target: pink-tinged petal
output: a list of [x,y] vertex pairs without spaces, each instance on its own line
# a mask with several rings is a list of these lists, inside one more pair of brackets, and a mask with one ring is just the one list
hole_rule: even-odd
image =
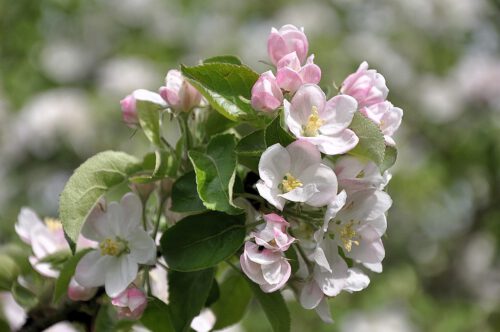
[[339,256],[337,246],[333,240],[325,239],[322,244],[326,256],[332,271],[331,272],[315,267],[314,272],[314,279],[325,295],[330,296],[336,296],[341,292],[345,284],[345,281],[348,276],[348,267],[344,260]]
[[382,131],[384,135],[392,136],[396,131],[399,127],[402,121],[403,113],[402,109],[401,109],[397,107],[393,107],[385,113],[381,120],[381,124],[380,126]]
[[360,112],[371,120],[379,126],[381,122],[383,117],[386,112],[392,108],[393,108],[393,106],[389,101],[386,101],[372,105],[368,107],[364,107],[360,109]]
[[329,272],[332,272],[332,270],[327,259],[323,250],[321,247],[317,247],[314,251],[308,258],[315,262],[318,266],[325,270]]
[[296,52],[297,55],[301,63],[305,60],[308,50],[308,41],[302,29],[299,29],[292,25],[286,25],[277,30],[273,27],[268,38],[267,49],[268,47],[268,55],[275,66],[283,57],[292,52]]
[[285,91],[294,92],[304,83],[300,74],[292,69],[287,67],[284,67],[277,70],[276,81],[279,87]]
[[362,234],[358,245],[353,245],[350,252],[345,252],[346,256],[355,260],[362,263],[370,263],[372,264],[377,263],[381,263],[385,256],[385,250],[381,239],[380,238],[374,241],[366,240],[362,237],[367,234]]
[[32,240],[32,249],[34,254],[37,258],[42,259],[48,255],[58,252],[58,251],[69,250],[67,243],[63,239],[62,243],[48,228],[40,227],[33,230],[31,234]]
[[265,282],[272,285],[278,284],[281,281],[282,277],[282,272],[281,268],[282,268],[281,260],[279,260],[271,264],[262,265],[262,272]]
[[291,164],[290,154],[289,154],[288,150],[283,147],[278,143],[266,149],[262,155],[259,162],[259,172],[260,178],[264,181],[266,185],[271,186],[274,188],[280,184],[284,177],[286,173],[290,170]]
[[324,135],[335,135],[340,133],[350,125],[357,108],[357,101],[352,97],[345,95],[337,95],[329,100],[326,104],[325,108],[320,113],[320,117],[325,121],[324,125],[320,127],[320,133]]
[[345,153],[349,151],[355,147],[358,143],[359,139],[353,131],[349,129],[344,129],[341,134],[333,136],[329,136],[321,135],[314,137],[303,137],[302,139],[307,141],[317,146],[320,151],[328,155],[336,155]]
[[387,228],[387,219],[384,213],[378,217],[370,220],[370,221],[366,223],[375,230],[379,236],[381,236],[386,232]]
[[136,102],[147,102],[151,103],[156,104],[160,107],[165,107],[167,106],[165,102],[161,96],[157,93],[147,90],[143,89],[139,89],[134,91],[133,91],[132,95]]
[[265,283],[262,273],[261,265],[260,265],[249,260],[245,253],[243,253],[240,257],[240,265],[242,269],[242,270],[249,279],[256,283],[260,285]]
[[[110,223],[107,215],[103,209],[108,209],[103,206],[103,201],[99,200],[92,210],[92,211],[87,218],[83,226],[81,234],[86,238],[92,240],[99,242],[108,237],[112,237],[116,235],[115,231],[116,229],[114,224]],[[118,204],[114,202],[115,209]]]
[[33,268],[39,273],[43,276],[50,278],[58,278],[60,273],[59,271],[54,269],[50,263],[41,263],[39,258],[33,256],[29,256],[29,261]]
[[298,202],[307,202],[312,198],[314,194],[318,193],[319,191],[316,186],[317,185],[311,184],[306,184],[305,186],[299,187],[288,192],[280,195],[279,196],[291,201]]
[[321,161],[321,155],[317,148],[312,144],[304,140],[298,140],[285,147],[290,156],[291,164],[289,169],[292,175],[299,177],[304,171],[312,166],[317,166]]
[[271,33],[269,36],[267,45],[268,51],[268,55],[272,62],[272,63],[276,65],[282,57],[286,55],[287,46],[285,42],[276,29],[272,27]]
[[139,125],[139,123],[137,111],[136,106],[136,101],[133,95],[128,95],[120,101],[120,103],[122,111],[122,118],[125,124],[127,124],[129,127],[134,128]]
[[292,117],[290,112],[291,104],[286,100],[284,100],[284,108],[285,122],[287,125],[289,129],[295,136],[296,137],[301,137],[303,129],[302,128],[302,124],[296,121],[297,120],[293,117]]
[[350,269],[349,270],[349,275],[346,281],[346,283],[344,287],[344,290],[348,292],[355,292],[360,291],[366,288],[367,288],[370,283],[370,279],[369,278],[363,271],[358,268],[352,268]]
[[303,286],[300,292],[299,301],[302,307],[306,309],[312,309],[317,307],[324,297],[324,295],[322,291],[313,279],[311,279]]
[[32,239],[31,236],[32,231],[39,228],[44,227],[43,223],[34,211],[28,208],[23,207],[20,212],[18,216],[18,221],[15,225],[15,231],[24,243],[31,244]]
[[124,212],[121,205],[116,202],[111,202],[108,206],[105,216],[108,220],[104,221],[107,225],[107,229],[102,228],[109,232],[106,237],[112,237],[119,236],[124,237],[128,235],[127,229],[123,227],[122,223],[125,218]]
[[121,200],[120,204],[122,208],[124,217],[121,227],[127,232],[133,232],[137,228],[141,227],[142,213],[142,204],[140,198],[134,193],[131,192],[124,195]]
[[324,297],[315,309],[316,312],[323,322],[330,324],[334,323],[334,321],[332,317],[331,318],[330,308],[327,301],[326,297]]
[[273,188],[272,188],[267,185],[261,180],[259,180],[256,185],[256,187],[259,193],[259,195],[263,197],[267,201],[274,206],[279,210],[283,210],[286,200],[278,195],[282,193],[277,187]]
[[143,229],[137,229],[127,237],[128,245],[130,252],[129,256],[138,263],[143,264],[154,264],[156,256],[156,246],[153,240]]
[[282,257],[281,264],[281,280],[276,284],[264,284],[260,286],[263,291],[267,293],[270,293],[278,290],[282,288],[288,280],[290,278],[291,272],[291,266],[287,260],[283,258]]
[[326,97],[324,93],[319,86],[312,84],[305,84],[297,91],[292,99],[291,103],[290,112],[291,116],[301,125],[306,125],[314,107],[320,112],[324,109],[326,102]]
[[94,287],[88,288],[84,287],[77,282],[74,278],[71,278],[67,293],[68,297],[69,298],[73,301],[86,301],[92,298],[96,294],[97,290],[98,289]]
[[295,51],[292,52],[286,55],[278,61],[277,66],[278,71],[280,70],[279,69],[287,67],[295,72],[298,72],[301,68],[301,63]]
[[321,71],[320,67],[315,64],[310,63],[312,64],[307,64],[303,67],[301,69],[299,72],[300,77],[302,78],[302,82],[305,84],[309,83],[310,84],[317,84],[320,82],[321,78]]
[[389,90],[386,86],[385,82],[385,78],[374,70],[369,70],[367,62],[363,62],[355,73],[349,75],[343,83],[341,89],[341,93],[349,95],[355,98],[358,102],[360,108],[373,105],[385,101]]
[[252,88],[251,93],[251,101],[252,107],[258,110],[266,112],[271,112],[278,108],[281,104],[283,100],[283,95],[274,75],[271,71],[267,71],[261,75]]
[[392,204],[392,200],[386,192],[378,190],[365,190],[352,193],[346,206],[347,208],[341,211],[343,219],[351,219],[361,221],[370,221],[382,215],[389,209]]
[[246,242],[244,248],[244,252],[248,259],[253,262],[262,265],[267,265],[272,264],[278,261],[282,258],[281,254],[268,249],[262,248],[251,242]]
[[111,263],[115,259],[110,256],[101,256],[98,251],[91,251],[84,256],[77,265],[74,278],[78,283],[84,287],[98,287],[104,285],[106,276],[107,269]]
[[332,169],[323,164],[316,166],[312,166],[303,171],[298,177],[306,183],[313,184],[317,191],[305,202],[310,205],[316,207],[324,206],[328,204],[336,197],[338,186],[336,176]]
[[128,255],[122,255],[110,261],[109,260],[109,264],[106,268],[105,283],[105,289],[108,296],[112,297],[116,297],[122,292],[133,282],[137,275],[138,269],[137,262]]

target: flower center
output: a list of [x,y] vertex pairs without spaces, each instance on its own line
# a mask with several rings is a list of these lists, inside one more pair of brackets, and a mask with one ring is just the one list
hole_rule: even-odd
[[122,254],[124,252],[128,252],[129,250],[126,241],[118,237],[115,238],[117,239],[108,238],[104,239],[99,245],[99,247],[101,251],[101,255],[118,256]]
[[287,193],[299,187],[302,187],[303,184],[296,178],[289,173],[287,173],[281,183],[283,192]]
[[319,117],[318,110],[316,106],[313,106],[311,112],[311,113],[306,124],[303,129],[303,132],[304,136],[309,137],[313,137],[318,135],[318,131],[319,129],[323,124],[323,120]]
[[44,222],[49,230],[52,232],[54,232],[58,231],[62,229],[62,225],[60,221],[57,219],[48,217],[44,219]]
[[349,252],[352,250],[352,245],[359,245],[359,241],[355,239],[357,235],[356,231],[352,228],[355,221],[351,220],[350,222],[343,226],[340,230],[340,238],[342,242],[345,249]]

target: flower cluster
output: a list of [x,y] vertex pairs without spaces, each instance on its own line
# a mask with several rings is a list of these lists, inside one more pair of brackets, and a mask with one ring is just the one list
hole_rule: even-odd
[[[357,112],[375,123],[383,134],[386,145],[395,146],[393,135],[400,125],[403,111],[386,100],[388,92],[384,77],[363,62],[355,73],[348,76],[342,84],[338,95],[328,99],[318,85],[322,70],[313,63],[314,55],[306,59],[308,52],[308,42],[303,30],[288,24],[278,30],[273,28],[268,40],[268,53],[272,63],[276,65],[276,75],[269,71],[262,74],[252,89],[252,105],[261,111],[272,112],[283,109],[284,124],[296,140],[287,146],[276,144],[267,148],[261,157],[258,168],[260,179],[256,184],[257,191],[268,203],[281,212],[280,221],[285,217],[291,224],[290,231],[296,239],[299,268],[290,278],[290,284],[296,292],[302,306],[307,309],[315,309],[323,320],[331,321],[326,298],[335,296],[344,291],[350,292],[359,291],[367,287],[370,281],[363,268],[376,272],[382,272],[382,261],[385,255],[384,247],[381,239],[387,228],[386,213],[392,202],[388,194],[383,191],[391,176],[387,170],[383,174],[374,162],[345,154],[358,145],[359,139],[355,132],[349,128]],[[254,244],[251,240],[246,243],[241,262],[243,271],[265,291],[270,292],[285,285],[285,279],[290,276],[286,269],[274,269],[273,279],[267,279],[264,271],[269,271],[270,263],[287,267],[277,249],[259,243],[256,235]],[[271,228],[266,217],[266,229]],[[266,241],[277,241],[267,236]]]

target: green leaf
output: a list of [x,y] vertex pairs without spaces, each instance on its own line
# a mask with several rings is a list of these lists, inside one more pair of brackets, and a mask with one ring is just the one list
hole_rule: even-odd
[[189,82],[205,97],[212,107],[224,116],[233,121],[248,121],[257,126],[261,127],[268,121],[268,117],[261,112],[256,111],[250,106],[251,90],[257,80],[259,75],[248,67],[244,65],[239,65],[228,63],[213,62],[191,67],[181,66],[182,73]]
[[262,153],[266,150],[265,134],[265,130],[257,130],[242,138],[238,143],[236,147],[236,151],[238,158],[238,162],[254,171],[258,172],[258,166]]
[[140,320],[143,325],[147,328],[153,332],[176,332],[173,324],[169,306],[160,300],[154,297],[148,301],[148,305],[143,314]]
[[165,178],[166,177],[175,177],[177,172],[178,166],[178,162],[175,156],[167,151],[163,150],[158,150],[153,153],[149,153],[144,156],[142,164],[143,171],[139,172],[141,173],[130,178],[130,181],[136,183],[149,183],[157,181]]
[[162,146],[160,129],[161,125],[161,112],[167,106],[159,95],[150,91],[141,89],[134,91],[134,96],[136,103],[137,113],[140,125],[149,141],[158,147]]
[[117,321],[116,312],[113,307],[109,304],[104,304],[100,306],[100,307],[95,320],[94,325],[94,331],[97,332],[114,331]]
[[214,328],[216,330],[222,329],[237,323],[242,319],[246,312],[246,309],[252,297],[252,292],[245,279],[241,274],[229,270],[220,286],[220,299],[211,307],[217,319]]
[[17,303],[25,309],[28,310],[36,306],[39,302],[35,294],[30,290],[22,286],[16,281],[15,281],[12,286],[11,290],[10,290],[13,297]]
[[192,272],[186,272],[170,271],[168,276],[169,288],[169,304],[172,319],[177,332],[189,331],[189,329],[192,319],[198,315],[206,302],[214,279],[215,271],[213,268]]
[[220,288],[216,279],[214,279],[208,296],[205,305],[205,307],[209,307],[214,303],[220,298]]
[[169,267],[174,270],[183,271],[192,271],[199,270],[214,266],[233,255],[242,245],[245,237],[245,229],[244,225],[245,219],[244,215],[233,216],[218,212],[210,211],[211,212],[186,217],[167,230],[163,235],[160,242],[161,251]]
[[292,272],[292,276],[299,268],[298,255],[296,250],[295,247],[291,246],[293,247],[291,248],[285,252],[285,255],[287,259],[291,266]]
[[172,205],[170,210],[177,212],[195,212],[193,213],[203,212],[207,210],[200,198],[197,191],[196,176],[194,171],[192,171],[183,175],[174,182],[172,189]]
[[60,272],[60,274],[55,284],[54,290],[53,301],[58,302],[63,295],[66,294],[68,286],[71,280],[74,275],[77,265],[81,258],[87,253],[93,249],[87,248],[80,251],[66,261]]
[[380,165],[381,171],[382,173],[394,165],[397,159],[398,152],[396,147],[390,146],[386,146],[385,150],[384,159],[383,163]]
[[87,216],[100,197],[110,189],[124,181],[132,174],[140,170],[140,162],[134,157],[122,152],[110,151],[106,151],[97,154],[86,161],[76,170],[67,183],[60,197],[60,216],[67,240],[73,252],[75,251],[75,245],[84,222]]
[[247,281],[251,288],[257,300],[261,306],[265,314],[269,321],[274,332],[290,332],[290,314],[283,298],[282,294],[278,291],[271,293],[264,293],[257,284],[248,279]]
[[232,55],[223,55],[221,56],[216,56],[208,58],[204,60],[203,59],[203,63],[227,63],[231,64],[240,65],[242,64],[241,60],[237,57]]
[[385,141],[382,133],[378,126],[360,113],[356,112],[354,115],[350,128],[354,131],[359,138],[359,142],[355,148],[348,152],[349,154],[370,159],[378,165],[381,165],[384,160],[385,146]]
[[20,269],[13,258],[7,255],[2,253],[0,256],[0,291],[10,291],[11,288],[18,275],[21,273]]
[[295,139],[288,131],[284,129],[284,125],[282,122],[282,118],[279,114],[265,129],[265,139],[267,147],[271,146],[278,143],[285,147],[291,143],[295,141]]
[[222,115],[218,112],[213,110],[208,111],[208,116],[206,121],[203,125],[205,132],[206,137],[211,137],[215,135],[223,132],[237,125],[238,123],[230,120]]
[[207,209],[221,211],[231,214],[238,214],[243,212],[232,203],[233,187],[235,179],[236,159],[235,148],[236,144],[235,137],[231,134],[221,134],[213,137],[208,144],[206,153],[199,152],[193,150],[189,151],[189,157],[194,167],[196,174],[197,190],[200,197]]

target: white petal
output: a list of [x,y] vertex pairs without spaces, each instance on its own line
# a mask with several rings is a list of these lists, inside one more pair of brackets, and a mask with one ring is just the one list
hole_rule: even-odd
[[95,250],[88,253],[81,259],[76,268],[75,276],[75,280],[81,285],[88,288],[92,287],[96,287],[104,285],[105,281],[106,271],[110,264],[113,259],[111,256],[101,256],[98,251]]
[[297,137],[301,137],[302,135],[302,125],[298,122],[297,122],[295,118],[291,116],[290,110],[291,104],[286,100],[284,100],[284,108],[285,122],[287,125],[290,131]]
[[351,124],[354,114],[357,110],[357,101],[353,97],[346,95],[337,95],[329,100],[326,104],[325,109],[320,114],[321,118],[325,121],[324,125],[320,127],[320,132],[325,135],[335,135],[340,133]]
[[377,273],[381,273],[383,270],[382,264],[380,263],[363,263],[363,267],[364,266],[372,271]]
[[301,138],[310,142],[318,147],[320,151],[328,155],[333,155],[342,154],[347,152],[354,148],[358,143],[359,139],[353,131],[349,129],[345,129],[340,133],[336,135],[331,136],[321,135],[314,137],[307,137]]
[[262,265],[262,273],[264,278],[267,283],[274,285],[278,283],[281,279],[281,261],[277,261],[273,263],[272,264]]
[[313,107],[317,108],[318,112],[320,112],[325,108],[326,98],[324,93],[319,86],[312,84],[306,84],[301,86],[292,99],[291,103],[290,114],[299,124],[304,125],[306,124],[312,111]]
[[337,179],[335,174],[331,168],[321,163],[315,170],[311,167],[304,171],[301,175],[306,183],[310,184],[314,184],[317,190],[306,202],[308,204],[315,207],[321,207],[326,205],[330,203],[336,197],[338,188]]
[[349,275],[347,279],[344,288],[345,291],[352,292],[360,291],[368,287],[370,280],[368,276],[362,271],[358,268],[352,268],[350,269],[349,270]]
[[316,312],[323,322],[327,323],[332,324],[334,321],[331,316],[330,309],[327,300],[327,298],[323,298],[321,302],[319,304],[315,309]]
[[124,217],[123,221],[123,225],[127,230],[132,232],[139,227],[141,227],[142,215],[142,204],[140,198],[134,193],[128,193],[123,196],[120,202],[123,211]]
[[299,300],[303,308],[308,309],[312,309],[318,306],[318,305],[324,297],[322,290],[321,290],[313,279],[311,279],[305,284],[301,290]]
[[261,285],[261,289],[265,292],[268,293],[276,291],[282,288],[288,280],[290,278],[291,272],[291,266],[287,260],[282,258],[281,263],[281,270],[280,274],[281,276],[281,280],[276,284],[265,284]]
[[328,225],[331,219],[333,219],[345,204],[346,202],[347,197],[347,193],[343,189],[330,204],[328,204],[324,219],[323,231],[327,232]]
[[261,196],[278,209],[282,211],[284,206],[286,202],[286,200],[285,199],[279,196],[282,192],[278,189],[276,188],[272,188],[268,186],[261,180],[259,180],[256,185],[256,187],[258,191],[260,196]]
[[321,162],[321,154],[317,147],[310,143],[303,140],[298,140],[288,145],[286,149],[290,155],[291,163],[290,171],[294,177],[299,177],[307,169],[313,166],[318,166]]
[[[116,228],[114,224],[109,222],[108,212],[102,211],[101,202],[102,201],[98,201],[87,218],[83,226],[81,233],[85,238],[99,242],[103,240],[108,237],[113,237],[117,235]],[[118,204],[114,202],[110,204],[114,209],[119,208]]]
[[143,229],[138,229],[127,238],[128,244],[130,251],[130,255],[137,263],[144,264],[154,264],[156,256],[156,246],[153,240]]
[[260,177],[268,186],[275,187],[282,181],[285,175],[290,169],[291,165],[290,156],[287,150],[278,143],[266,149],[262,155],[259,164],[259,173]]
[[105,283],[105,288],[106,292],[109,297],[116,297],[122,292],[133,282],[137,275],[138,270],[138,266],[136,262],[128,255],[122,255],[115,259],[111,260],[106,268]]
[[315,184],[306,184],[306,185],[302,187],[298,187],[286,193],[278,195],[281,197],[291,201],[298,202],[306,202],[312,198],[314,194],[319,192]]
[[333,272],[322,248],[318,247],[314,251],[310,259],[314,261],[317,265],[329,272]]
[[165,107],[167,106],[165,102],[161,96],[157,93],[147,90],[143,89],[139,89],[134,91],[133,91],[132,95],[137,101],[141,101],[153,103],[158,105],[161,107]]
[[252,262],[263,265],[272,264],[276,262],[281,260],[282,258],[281,254],[268,249],[259,250],[259,246],[254,243],[250,242],[246,242],[244,248],[244,253],[248,258]]
[[242,270],[247,276],[250,279],[254,282],[260,285],[265,283],[262,273],[261,265],[260,265],[249,260],[246,254],[245,253],[240,256],[240,265],[242,269]]
[[29,208],[23,207],[20,212],[18,216],[18,221],[15,225],[15,231],[24,243],[31,244],[32,239],[30,235],[33,230],[38,228],[43,227],[43,223],[37,215],[33,210]]
[[212,311],[212,310],[206,308],[201,311],[201,313],[192,320],[190,327],[197,332],[207,332],[211,331],[214,326],[216,321],[216,317]]

